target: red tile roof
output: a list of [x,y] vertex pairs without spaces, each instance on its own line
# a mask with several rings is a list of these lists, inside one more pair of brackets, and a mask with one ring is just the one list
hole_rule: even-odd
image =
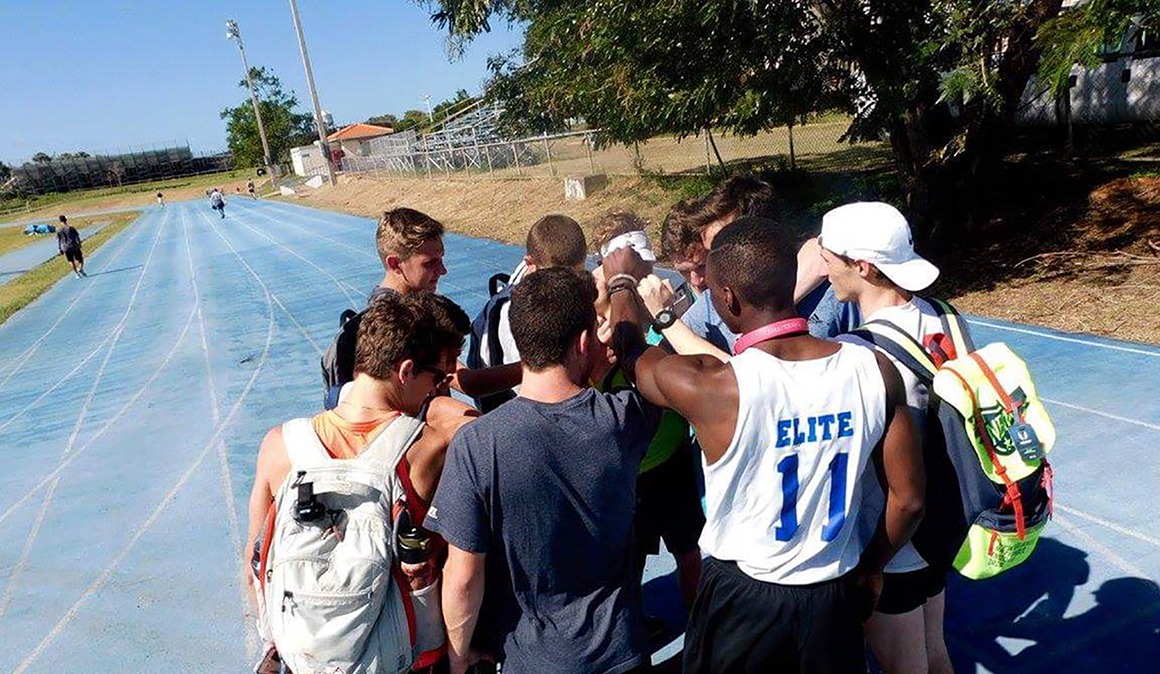
[[332,141],[349,140],[376,137],[393,133],[393,129],[389,127],[385,127],[362,123],[356,123],[345,127],[331,134],[327,138],[328,142]]

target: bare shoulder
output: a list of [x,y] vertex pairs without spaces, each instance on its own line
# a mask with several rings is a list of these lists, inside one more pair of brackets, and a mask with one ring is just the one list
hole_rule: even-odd
[[873,349],[875,357],[885,385],[887,404],[890,408],[898,404],[905,404],[906,398],[905,385],[898,370],[891,360],[882,352]]
[[473,407],[451,397],[447,396],[440,396],[433,399],[429,406],[427,416],[427,424],[449,440],[459,428],[480,416],[480,412]]
[[290,464],[281,425],[277,425],[265,435],[260,447],[257,460],[255,480],[256,484],[265,483],[271,494],[276,491],[290,469]]

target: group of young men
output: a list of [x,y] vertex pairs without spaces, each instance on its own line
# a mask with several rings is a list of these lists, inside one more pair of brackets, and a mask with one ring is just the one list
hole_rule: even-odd
[[[257,544],[246,575],[257,589],[263,582],[262,540],[280,491],[293,478],[294,459],[320,447],[330,459],[347,460],[376,451],[401,418],[423,421],[408,442],[393,441],[407,524],[395,524],[401,573],[416,596],[441,579],[440,636],[413,664],[459,672],[497,661],[505,672],[627,672],[649,669],[655,626],[643,613],[641,582],[646,555],[658,553],[661,539],[676,561],[678,586],[689,610],[682,665],[689,672],[857,672],[866,670],[866,643],[887,673],[950,672],[942,631],[944,569],[931,568],[907,543],[922,518],[926,488],[921,447],[928,390],[887,356],[844,334],[868,320],[888,319],[920,340],[940,327],[931,305],[914,295],[934,282],[939,270],[914,252],[907,221],[891,205],[854,203],[826,213],[819,236],[797,246],[778,223],[771,186],[749,175],[728,179],[703,199],[677,203],[661,228],[661,252],[686,280],[681,288],[657,276],[644,222],[630,213],[611,213],[594,226],[601,261],[593,272],[584,271],[589,244],[580,225],[566,216],[548,215],[530,227],[523,264],[477,319],[466,366],[461,351],[473,326],[459,306],[435,293],[445,269],[441,223],[405,207],[383,213],[376,238],[385,276],[354,323],[353,365],[328,394],[328,412],[271,430],[261,445],[249,510],[249,539]],[[451,387],[476,400],[480,410],[448,396]],[[328,385],[342,368],[330,358]]]

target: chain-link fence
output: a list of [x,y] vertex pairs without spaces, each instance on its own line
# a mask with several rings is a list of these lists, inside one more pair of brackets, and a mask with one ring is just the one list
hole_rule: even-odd
[[706,132],[682,138],[662,136],[629,146],[608,143],[599,129],[537,136],[491,143],[478,142],[423,151],[414,144],[399,143],[380,154],[343,157],[340,168],[345,172],[363,174],[378,178],[436,178],[465,177],[505,179],[513,178],[569,176],[590,174],[633,175],[645,172],[682,173],[708,173],[721,166],[734,166],[755,163],[779,162],[792,169],[800,162],[813,166],[830,158],[835,165],[848,165],[853,155],[880,156],[886,150],[878,143],[851,144],[841,140],[849,124],[849,119],[834,116],[803,125],[778,128],[750,137],[717,132]]

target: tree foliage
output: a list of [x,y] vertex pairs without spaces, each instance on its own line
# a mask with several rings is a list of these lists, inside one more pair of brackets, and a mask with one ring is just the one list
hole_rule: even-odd
[[[263,67],[252,67],[250,73],[256,92],[273,162],[288,162],[290,148],[311,143],[317,136],[312,115],[298,111],[299,102],[295,94],[284,90],[278,77]],[[221,110],[220,117],[227,122],[227,141],[237,166],[258,166],[264,163],[262,144],[246,82],[243,78],[238,84],[247,94],[239,105]]]
[[[603,129],[606,139],[630,144],[660,133],[693,134],[708,126],[748,135],[824,110],[843,110],[853,114],[848,139],[889,139],[919,236],[933,236],[978,215],[983,202],[971,189],[998,161],[1027,83],[1040,66],[1040,53],[1059,70],[1093,53],[1094,40],[1113,36],[1147,3],[1156,14],[1157,0],[1094,0],[1061,16],[1062,0],[677,0],[631,3],[608,0],[440,0],[432,18],[462,41],[488,30],[494,19],[524,22],[527,28],[522,48],[492,59],[493,78],[487,92],[506,103],[507,119],[537,131],[557,127],[577,117]],[[1080,44],[1062,29],[1082,15],[1088,39]]]
[[400,121],[394,114],[387,113],[368,118],[365,123],[369,124],[386,127],[398,130],[397,129]]
[[52,156],[44,152],[38,152],[31,157],[31,161],[34,163],[48,163],[52,161]]
[[1141,31],[1160,31],[1160,3],[1155,0],[1090,0],[1048,22],[1039,30],[1036,39],[1043,53],[1037,77],[1053,94],[1058,95],[1066,90],[1072,69],[1076,64],[1091,68],[1100,65],[1102,52],[1112,49],[1120,50],[1124,43]]
[[0,161],[0,183],[6,182],[11,176],[11,168],[4,162]]

